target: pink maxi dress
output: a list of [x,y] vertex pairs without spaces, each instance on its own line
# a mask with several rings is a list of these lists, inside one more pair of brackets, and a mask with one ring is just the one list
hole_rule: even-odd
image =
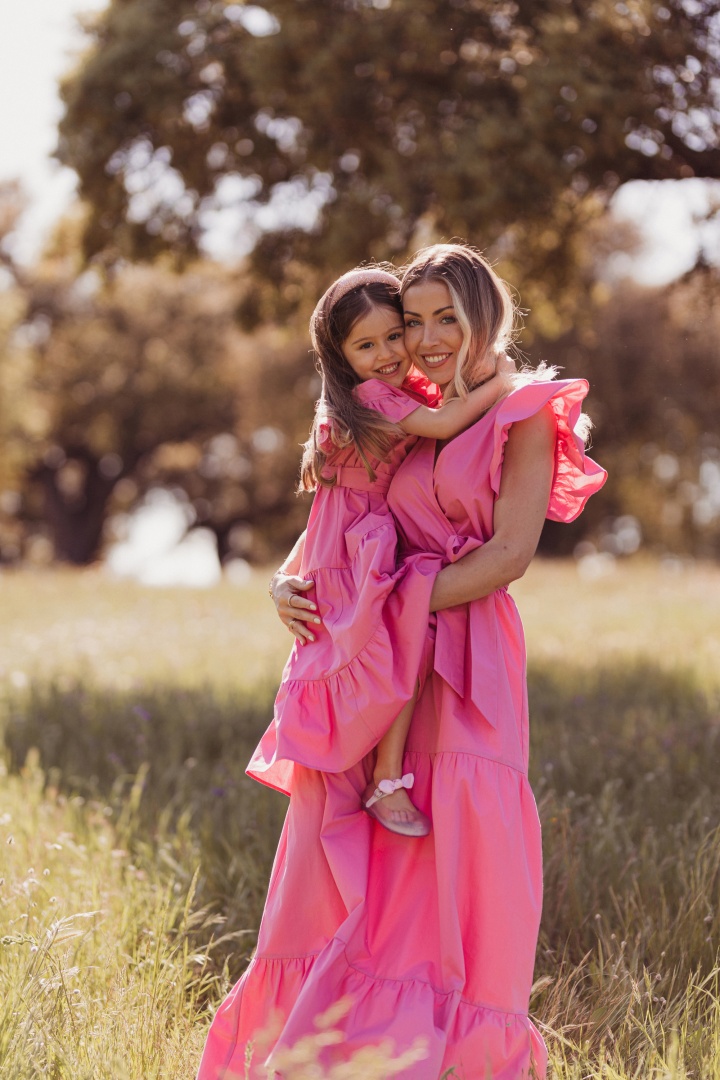
[[[359,798],[371,772],[372,755],[339,774],[295,766],[289,809],[276,856],[255,956],[213,1018],[198,1080],[227,1080],[244,1075],[247,1048],[255,1042],[249,1076],[259,1080],[276,1047],[290,1045],[315,1030],[315,1018],[344,996],[352,1003],[341,1025],[346,1040],[326,1050],[325,1064],[344,1060],[361,1047],[390,1039],[399,1053],[424,1038],[427,1057],[402,1074],[403,1080],[436,1080],[452,1066],[457,1080],[525,1080],[546,1075],[546,1053],[542,1039],[527,1015],[542,897],[541,837],[535,801],[528,782],[528,722],[524,639],[518,612],[508,592],[502,588],[486,598],[445,610],[428,620],[427,675],[413,718],[403,769],[415,773],[414,802],[433,819],[429,837],[409,840],[384,830],[359,809]],[[583,380],[532,383],[518,388],[435,455],[435,442],[420,439],[398,470],[388,495],[406,557],[428,551],[439,566],[455,561],[493,536],[493,505],[500,488],[504,447],[510,426],[550,404],[557,420],[555,474],[547,517],[571,522],[607,477],[603,469],[585,455],[582,441],[573,433],[588,386]],[[259,1033],[272,1029],[265,1043]]]

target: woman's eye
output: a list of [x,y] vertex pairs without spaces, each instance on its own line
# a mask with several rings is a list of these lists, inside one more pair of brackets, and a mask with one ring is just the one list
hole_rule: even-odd
[[441,323],[454,323],[457,321],[455,317],[450,315],[446,315],[441,318]]
[[413,328],[419,324],[419,320],[415,319],[408,319],[405,323],[405,328]]

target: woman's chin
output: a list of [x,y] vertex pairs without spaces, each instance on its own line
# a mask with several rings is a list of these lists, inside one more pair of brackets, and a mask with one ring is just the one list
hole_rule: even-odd
[[445,364],[434,367],[429,367],[415,359],[415,366],[433,383],[442,388],[450,384],[454,378],[455,372],[455,364]]

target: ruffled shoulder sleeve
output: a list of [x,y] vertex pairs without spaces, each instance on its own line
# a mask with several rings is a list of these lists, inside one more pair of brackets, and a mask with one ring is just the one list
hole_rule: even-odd
[[364,405],[380,413],[393,423],[399,423],[424,403],[404,391],[378,379],[371,379],[359,384],[353,391],[357,399]]
[[333,423],[331,419],[327,414],[321,402],[316,416],[315,427],[315,437],[318,445],[327,455],[338,449],[333,440]]
[[493,491],[499,494],[505,443],[512,424],[538,413],[545,405],[550,404],[554,412],[557,425],[554,479],[546,518],[568,524],[579,516],[589,498],[602,487],[608,477],[606,471],[585,453],[584,440],[575,430],[581,422],[582,403],[588,392],[588,382],[583,379],[532,382],[518,388],[501,401],[495,412],[490,480]]
[[323,420],[318,423],[316,431],[316,437],[319,448],[328,454],[337,449],[332,438],[332,424],[330,420]]

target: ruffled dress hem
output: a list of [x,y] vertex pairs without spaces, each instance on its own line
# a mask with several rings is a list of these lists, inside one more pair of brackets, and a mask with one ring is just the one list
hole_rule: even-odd
[[342,667],[319,678],[293,678],[293,664],[289,662],[276,699],[274,716],[245,770],[253,779],[290,796],[294,763],[328,773],[345,772],[374,749],[412,695],[417,681],[422,684],[431,646],[427,633],[430,596],[440,560],[424,554],[406,559],[397,573],[394,586],[378,613],[378,619],[369,637]]
[[[406,1080],[437,1080],[443,1071],[453,1068],[456,1080],[530,1080],[545,1073],[547,1055],[543,1040],[527,1013],[503,1009],[495,1005],[470,1001],[457,990],[441,991],[422,979],[378,977],[362,971],[348,961],[343,940],[335,938],[319,953],[295,957],[253,956],[246,973],[223,1004],[228,1043],[220,1040],[220,1010],[214,1022],[214,1061],[203,1060],[201,1068],[213,1068],[215,1080],[228,1080],[245,1075],[247,1045],[254,1045],[249,1077],[257,1080],[278,1063],[279,1051],[320,1029],[315,1020],[344,1000],[348,1006],[338,1023],[346,1038],[320,1051],[320,1062],[325,1068],[345,1062],[361,1049],[390,1041],[397,1056],[415,1046],[424,1046],[426,1056],[399,1075]],[[259,1015],[259,1002],[273,1001],[274,1017]],[[307,1002],[302,994],[311,970],[314,974]],[[308,1006],[314,1013],[307,1017]]]

